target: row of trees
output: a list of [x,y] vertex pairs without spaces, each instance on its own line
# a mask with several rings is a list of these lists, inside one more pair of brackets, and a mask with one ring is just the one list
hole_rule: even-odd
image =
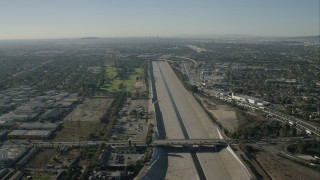
[[116,123],[118,117],[118,113],[126,100],[127,96],[127,92],[123,91],[121,91],[117,93],[111,105],[107,110],[107,111],[100,120],[102,124],[102,128],[100,130],[99,135],[103,135],[106,137],[108,137],[111,131],[111,130]]
[[296,125],[292,125],[292,126],[288,123],[281,124],[281,123],[274,121],[270,123],[264,121],[260,123],[255,125],[243,126],[238,128],[236,132],[230,133],[230,137],[235,139],[239,139],[256,138],[268,137],[272,138],[283,137],[293,137],[297,135],[297,132]]
[[148,128],[148,130],[146,138],[146,144],[149,146],[152,142],[153,138],[153,134],[154,130],[153,131],[154,125],[152,124],[150,124]]
[[320,155],[320,142],[314,139],[309,141],[307,141],[300,139],[294,144],[290,144],[287,148],[288,151],[295,154],[296,153],[300,154],[304,154],[315,155],[319,157]]

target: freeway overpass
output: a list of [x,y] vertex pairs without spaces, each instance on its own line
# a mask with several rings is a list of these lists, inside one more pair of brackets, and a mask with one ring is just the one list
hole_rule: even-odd
[[[238,142],[235,140],[213,139],[166,139],[164,140],[155,140],[149,145],[154,146],[173,146],[194,145],[204,145],[202,146],[209,145],[222,146],[226,146],[229,144],[234,144]],[[71,147],[82,146],[80,147],[93,146],[103,144],[112,146],[117,147],[122,147],[129,146],[129,141],[117,141],[113,142],[103,141],[91,141],[69,142],[48,142],[36,141],[32,141],[31,144],[26,144],[26,146],[43,147],[48,147],[46,148],[55,147],[53,148],[58,147],[66,146]],[[146,142],[143,140],[134,140],[130,142],[132,146],[147,146]]]
[[173,145],[171,146],[179,145],[177,146],[184,145],[211,145],[222,146],[220,145],[227,146],[228,144],[228,142],[232,143],[230,142],[232,141],[227,141],[223,139],[167,139],[165,140],[156,140],[150,145],[155,146],[168,146]]
[[[80,147],[93,146],[102,144],[109,145],[115,147],[125,147],[129,146],[129,141],[127,140],[109,142],[111,141],[88,141],[58,142],[54,142],[37,140],[31,141],[17,141],[13,140],[11,141],[22,146],[42,147],[45,148],[68,146],[69,147],[75,147],[82,146]],[[157,139],[152,142],[149,146],[185,146],[189,145],[210,146],[221,146],[236,145],[242,140],[238,139],[227,139],[229,140],[223,139]],[[285,138],[264,139],[248,140],[243,140],[244,143],[249,144],[258,144],[275,143],[279,144],[280,143],[289,143],[300,139],[304,140],[305,137],[289,137]],[[130,145],[139,147],[148,146],[144,140],[132,140]],[[320,138],[312,138],[318,141],[320,141]],[[307,141],[311,139],[306,139]]]

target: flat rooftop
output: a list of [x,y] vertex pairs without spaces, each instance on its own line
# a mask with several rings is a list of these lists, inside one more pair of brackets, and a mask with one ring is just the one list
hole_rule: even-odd
[[0,161],[15,160],[24,154],[27,150],[25,147],[21,147],[16,145],[4,145],[0,147]]

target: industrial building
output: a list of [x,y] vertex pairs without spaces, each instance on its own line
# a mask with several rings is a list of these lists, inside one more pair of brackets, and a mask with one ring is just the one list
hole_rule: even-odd
[[4,130],[5,131],[0,130],[0,141],[5,140],[7,136],[8,131]]
[[27,151],[28,150],[27,148],[15,145],[4,145],[0,147],[0,164],[4,164],[3,165],[17,162]]
[[8,130],[16,128],[17,124],[13,122],[0,121],[0,129],[3,130]]
[[75,103],[71,101],[58,101],[60,102],[56,102],[54,105],[54,107],[61,108],[69,108],[70,107]]
[[54,131],[58,129],[60,125],[61,124],[53,123],[45,123],[36,122],[32,123],[23,123],[19,125],[18,129],[23,130],[50,130]]
[[61,111],[57,109],[50,109],[48,110],[42,115],[41,116],[42,119],[55,120],[59,119],[61,115]]
[[23,114],[12,114],[11,117],[11,121],[19,122],[23,122],[32,120],[39,114],[37,113],[25,113]]
[[8,138],[11,139],[45,139],[49,138],[52,134],[52,131],[50,130],[13,130],[8,134]]
[[20,167],[24,165],[37,153],[39,149],[37,147],[33,147],[28,153],[15,164],[17,166],[15,167]]
[[23,135],[29,130],[15,130],[11,131],[8,135],[8,138],[11,139],[11,138],[14,139],[18,139],[23,138]]
[[25,136],[29,139],[45,139],[49,138],[52,134],[52,131],[46,130],[30,130],[23,136]]

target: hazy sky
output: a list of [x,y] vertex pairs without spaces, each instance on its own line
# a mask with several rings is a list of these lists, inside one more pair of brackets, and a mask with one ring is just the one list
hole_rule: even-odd
[[168,36],[222,34],[237,34],[271,36],[288,36],[319,35],[319,10],[319,0],[50,0],[0,0],[0,39],[56,38],[93,36],[98,37]]

